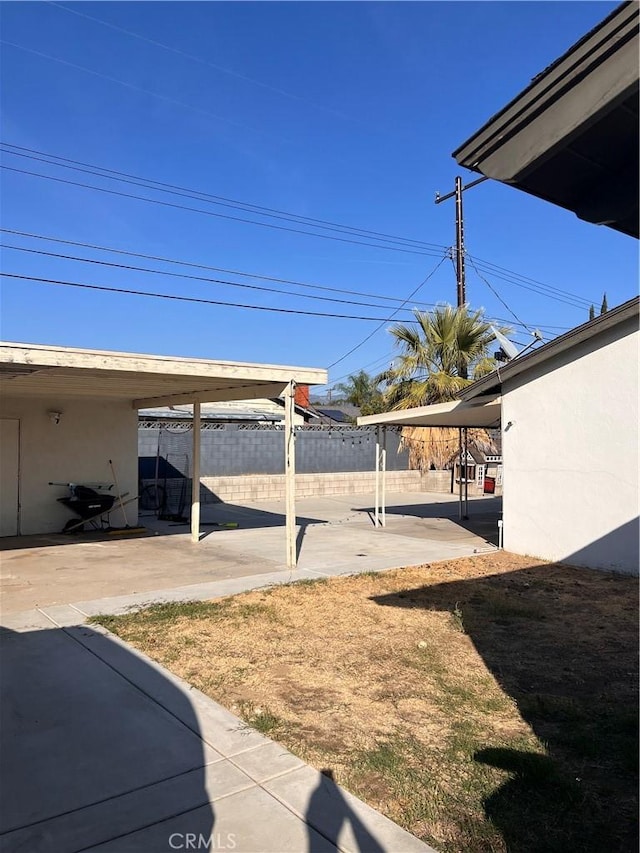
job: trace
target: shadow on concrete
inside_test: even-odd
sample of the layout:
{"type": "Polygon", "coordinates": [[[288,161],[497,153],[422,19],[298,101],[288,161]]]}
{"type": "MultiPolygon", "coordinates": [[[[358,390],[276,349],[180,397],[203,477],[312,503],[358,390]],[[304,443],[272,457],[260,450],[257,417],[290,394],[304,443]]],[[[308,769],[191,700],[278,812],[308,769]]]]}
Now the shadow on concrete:
{"type": "Polygon", "coordinates": [[[637,851],[638,691],[638,579],[553,563],[467,580],[425,586],[373,598],[379,605],[445,611],[455,617],[504,691],[516,702],[521,715],[546,748],[547,755],[503,747],[504,743],[484,743],[471,758],[478,763],[507,771],[511,776],[485,800],[486,815],[503,834],[506,850],[520,853],[571,850],[592,853],[637,851]]]}
{"type": "MultiPolygon", "coordinates": [[[[181,521],[159,520],[153,511],[139,512],[138,522],[141,530],[130,530],[122,529],[87,531],[66,534],[60,533],[37,534],[24,536],[0,537],[0,552],[22,549],[49,547],[55,545],[65,545],[83,542],[104,542],[137,539],[157,536],[184,535],[190,531],[189,507],[181,521]]],[[[216,532],[236,529],[249,530],[285,527],[285,514],[239,505],[220,502],[201,505],[201,540],[216,532]]],[[[297,516],[297,524],[306,527],[313,524],[325,524],[327,519],[297,516]]]]}
{"type": "Polygon", "coordinates": [[[103,843],[105,851],[143,851],[151,845],[155,853],[173,850],[169,839],[172,833],[193,833],[209,840],[215,820],[205,785],[205,764],[220,756],[212,750],[205,756],[196,716],[187,698],[168,679],[120,645],[99,633],[84,627],[16,633],[3,628],[0,632],[1,655],[0,772],[0,844],[4,853],[30,850],[45,853],[83,850],[103,843]],[[105,643],[111,646],[105,659],[116,661],[117,671],[90,650],[95,648],[104,656],[105,643]]]}
{"type": "Polygon", "coordinates": [[[309,827],[321,831],[325,839],[314,832],[309,832],[309,840],[308,853],[324,853],[326,846],[325,838],[337,841],[344,826],[349,824],[358,847],[356,853],[385,853],[385,850],[350,807],[334,779],[333,770],[323,769],[317,786],[310,797],[305,818],[309,827]]]}
{"type": "MultiPolygon", "coordinates": [[[[446,501],[423,502],[411,504],[390,505],[386,507],[386,514],[390,516],[402,516],[406,518],[430,520],[439,519],[445,519],[454,523],[462,528],[494,545],[498,546],[498,521],[502,516],[502,496],[498,497],[470,499],[468,503],[468,518],[459,519],[458,502],[446,501]]],[[[373,525],[375,507],[353,507],[353,512],[360,512],[367,515],[373,525]]]]}

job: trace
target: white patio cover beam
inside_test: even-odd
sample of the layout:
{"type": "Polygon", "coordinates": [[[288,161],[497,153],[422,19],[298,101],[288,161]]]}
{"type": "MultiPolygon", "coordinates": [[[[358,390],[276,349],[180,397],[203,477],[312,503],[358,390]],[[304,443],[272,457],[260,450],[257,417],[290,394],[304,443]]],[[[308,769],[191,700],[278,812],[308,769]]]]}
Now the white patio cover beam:
{"type": "Polygon", "coordinates": [[[440,404],[359,417],[357,421],[359,426],[376,425],[384,425],[441,427],[491,427],[499,425],[501,412],[501,398],[493,395],[486,397],[479,397],[469,401],[454,401],[440,404]]]}

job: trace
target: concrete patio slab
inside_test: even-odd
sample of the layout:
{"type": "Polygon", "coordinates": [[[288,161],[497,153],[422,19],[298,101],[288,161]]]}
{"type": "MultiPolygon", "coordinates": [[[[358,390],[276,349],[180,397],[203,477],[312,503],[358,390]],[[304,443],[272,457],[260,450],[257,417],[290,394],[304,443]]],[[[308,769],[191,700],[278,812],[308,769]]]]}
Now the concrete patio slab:
{"type": "Polygon", "coordinates": [[[470,521],[458,522],[456,496],[411,493],[390,495],[385,529],[375,529],[372,524],[372,496],[362,495],[309,498],[298,501],[298,568],[293,574],[285,567],[284,518],[282,501],[234,506],[219,504],[203,506],[203,539],[193,544],[184,526],[175,527],[151,518],[142,520],[149,528],[148,535],[115,537],[103,535],[21,537],[1,540],[0,589],[2,593],[2,618],[37,609],[60,617],[56,624],[72,624],[75,618],[70,611],[54,611],[50,608],[71,605],[92,616],[107,599],[113,599],[108,612],[122,612],[122,607],[137,607],[157,601],[233,594],[243,589],[303,577],[299,572],[326,575],[379,570],[464,556],[492,547],[487,541],[495,537],[500,500],[492,497],[469,500],[470,521]],[[238,519],[239,529],[229,530],[205,526],[209,522],[231,515],[238,519]]]}

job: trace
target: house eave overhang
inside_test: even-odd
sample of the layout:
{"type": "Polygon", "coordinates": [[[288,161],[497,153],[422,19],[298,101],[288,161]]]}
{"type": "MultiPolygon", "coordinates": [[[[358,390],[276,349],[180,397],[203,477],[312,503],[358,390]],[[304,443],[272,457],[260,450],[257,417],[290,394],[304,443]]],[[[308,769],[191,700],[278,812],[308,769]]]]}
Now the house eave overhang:
{"type": "Polygon", "coordinates": [[[604,224],[638,238],[638,155],[639,5],[627,1],[534,79],[531,84],[452,154],[459,165],[488,177],[511,185],[574,212],[578,217],[596,224],[604,224]]]}

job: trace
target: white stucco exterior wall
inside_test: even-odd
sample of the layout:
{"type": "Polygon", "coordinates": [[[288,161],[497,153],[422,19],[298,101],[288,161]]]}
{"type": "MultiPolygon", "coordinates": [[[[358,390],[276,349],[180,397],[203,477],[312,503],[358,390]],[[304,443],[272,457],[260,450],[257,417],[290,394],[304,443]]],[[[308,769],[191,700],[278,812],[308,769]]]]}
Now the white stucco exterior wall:
{"type": "Polygon", "coordinates": [[[504,476],[504,548],[516,553],[583,566],[638,574],[638,331],[636,318],[598,335],[504,383],[502,409],[504,476]]]}
{"type": "MultiPolygon", "coordinates": [[[[67,493],[63,487],[48,486],[49,481],[83,483],[87,481],[113,483],[109,461],[113,461],[120,489],[133,497],[137,495],[138,483],[137,438],[137,413],[128,402],[107,402],[89,399],[50,399],[38,397],[12,397],[3,395],[1,417],[20,421],[19,479],[20,523],[19,533],[26,534],[60,532],[68,520],[74,517],[69,510],[57,502],[56,498],[67,493]],[[52,410],[63,413],[59,424],[54,424],[47,413],[52,410]]],[[[129,525],[137,523],[137,500],[125,506],[129,525]]],[[[121,510],[112,512],[110,521],[114,527],[125,524],[121,510]]],[[[10,500],[10,492],[0,488],[0,500],[10,500]]]]}

